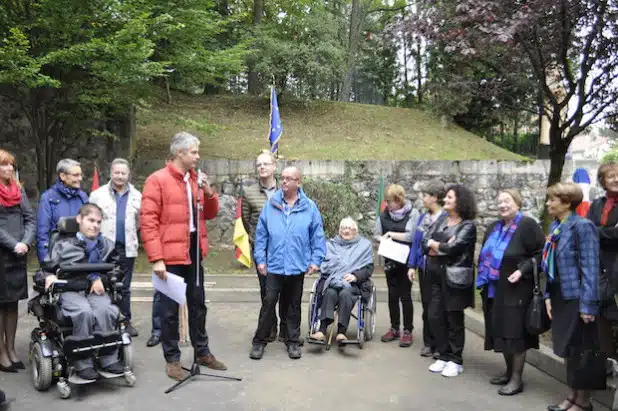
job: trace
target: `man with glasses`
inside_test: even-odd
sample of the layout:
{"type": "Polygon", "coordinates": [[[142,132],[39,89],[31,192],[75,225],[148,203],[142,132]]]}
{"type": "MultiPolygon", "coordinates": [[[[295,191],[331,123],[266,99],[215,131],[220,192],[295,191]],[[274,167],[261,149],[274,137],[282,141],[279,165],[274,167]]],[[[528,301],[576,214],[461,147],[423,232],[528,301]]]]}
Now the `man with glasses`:
{"type": "Polygon", "coordinates": [[[42,194],[39,203],[37,218],[37,253],[39,261],[42,264],[51,250],[49,250],[49,241],[52,231],[56,229],[57,222],[62,217],[71,217],[76,216],[82,205],[88,203],[88,197],[85,192],[80,189],[83,175],[80,163],[72,159],[67,158],[59,161],[56,168],[58,179],[51,187],[42,194]]]}
{"type": "Polygon", "coordinates": [[[274,193],[264,206],[259,217],[255,235],[254,258],[259,274],[266,277],[265,292],[250,357],[257,360],[261,359],[275,320],[273,313],[277,301],[281,298],[280,306],[286,307],[284,314],[287,332],[285,341],[289,357],[293,359],[301,358],[299,343],[301,316],[301,303],[305,272],[309,275],[317,271],[325,256],[326,245],[321,216],[316,204],[308,198],[300,187],[301,173],[297,167],[287,167],[281,174],[281,188],[274,193]]]}
{"type": "MultiPolygon", "coordinates": [[[[265,205],[266,201],[270,199],[277,189],[278,185],[275,176],[275,172],[277,167],[275,157],[269,152],[264,152],[257,157],[255,165],[258,178],[258,183],[253,185],[243,187],[242,210],[242,222],[249,236],[252,253],[255,245],[255,233],[260,213],[265,205]]],[[[279,339],[285,342],[286,335],[285,311],[279,300],[280,335],[279,339]]],[[[268,343],[277,340],[277,320],[274,306],[272,312],[267,314],[274,317],[273,327],[267,339],[268,343]]],[[[266,277],[257,272],[260,288],[261,301],[264,302],[266,291],[266,277]]]]}

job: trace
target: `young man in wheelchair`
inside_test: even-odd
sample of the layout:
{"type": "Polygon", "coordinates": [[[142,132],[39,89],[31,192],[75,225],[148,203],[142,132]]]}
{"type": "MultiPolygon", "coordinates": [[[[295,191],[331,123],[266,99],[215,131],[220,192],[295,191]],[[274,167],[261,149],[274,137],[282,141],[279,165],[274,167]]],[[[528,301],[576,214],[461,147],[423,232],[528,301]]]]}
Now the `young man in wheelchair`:
{"type": "Polygon", "coordinates": [[[328,326],[334,322],[334,316],[335,308],[338,307],[338,319],[336,341],[341,344],[347,339],[346,334],[353,308],[359,296],[364,297],[372,292],[372,284],[370,280],[374,267],[372,244],[369,240],[359,235],[357,223],[351,217],[346,217],[340,222],[339,235],[327,241],[327,255],[320,268],[321,272],[320,284],[316,290],[316,304],[320,304],[320,329],[310,336],[312,340],[325,341],[328,326]]]}
{"type": "MultiPolygon", "coordinates": [[[[119,314],[119,310],[106,292],[104,284],[109,278],[103,273],[90,273],[70,277],[72,281],[83,281],[85,291],[67,291],[62,293],[60,299],[60,307],[64,316],[70,318],[72,322],[72,336],[76,339],[88,339],[96,332],[104,334],[116,331],[119,314]]],[[[85,204],[80,209],[76,219],[80,229],[75,236],[58,239],[44,264],[45,268],[82,263],[110,263],[117,266],[118,258],[113,242],[100,234],[100,227],[102,219],[102,211],[96,204],[85,204]]],[[[99,366],[103,371],[113,374],[123,374],[125,365],[119,360],[118,349],[114,349],[111,353],[99,357],[99,366]]],[[[75,360],[74,366],[77,376],[85,380],[95,380],[100,376],[94,366],[93,359],[89,358],[75,360]]],[[[47,274],[45,278],[45,291],[59,278],[53,274],[47,274]]]]}

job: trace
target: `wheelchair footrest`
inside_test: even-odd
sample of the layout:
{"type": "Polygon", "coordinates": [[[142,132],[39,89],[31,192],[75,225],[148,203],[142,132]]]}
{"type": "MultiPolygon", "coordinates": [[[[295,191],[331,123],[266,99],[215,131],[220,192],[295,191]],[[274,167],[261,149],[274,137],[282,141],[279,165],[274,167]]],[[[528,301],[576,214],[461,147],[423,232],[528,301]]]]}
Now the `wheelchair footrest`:
{"type": "Polygon", "coordinates": [[[342,341],[336,342],[336,344],[341,345],[347,345],[360,344],[359,340],[353,340],[347,339],[342,341]]]}
{"type": "Polygon", "coordinates": [[[318,340],[310,337],[308,338],[307,338],[306,342],[311,344],[320,345],[326,345],[327,343],[327,341],[325,340],[318,340]]]}
{"type": "Polygon", "coordinates": [[[120,377],[124,377],[124,373],[119,374],[115,374],[104,371],[100,369],[96,371],[104,378],[107,379],[117,378],[120,377]]]}
{"type": "Polygon", "coordinates": [[[87,380],[80,377],[75,373],[74,373],[69,376],[68,381],[70,384],[81,385],[89,384],[97,381],[96,379],[94,380],[87,380]]]}

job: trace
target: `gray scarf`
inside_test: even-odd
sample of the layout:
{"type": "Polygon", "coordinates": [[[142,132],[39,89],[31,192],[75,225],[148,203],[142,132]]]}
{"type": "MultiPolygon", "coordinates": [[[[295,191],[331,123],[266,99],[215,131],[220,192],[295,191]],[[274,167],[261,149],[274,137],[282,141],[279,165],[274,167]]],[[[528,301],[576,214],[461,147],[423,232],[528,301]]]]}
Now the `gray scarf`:
{"type": "Polygon", "coordinates": [[[350,284],[342,278],[347,274],[351,273],[373,263],[373,249],[370,241],[361,236],[357,236],[353,239],[348,241],[344,240],[338,235],[336,237],[327,241],[327,251],[326,256],[321,266],[322,277],[326,277],[323,293],[327,290],[328,287],[339,289],[350,287],[350,284]]]}

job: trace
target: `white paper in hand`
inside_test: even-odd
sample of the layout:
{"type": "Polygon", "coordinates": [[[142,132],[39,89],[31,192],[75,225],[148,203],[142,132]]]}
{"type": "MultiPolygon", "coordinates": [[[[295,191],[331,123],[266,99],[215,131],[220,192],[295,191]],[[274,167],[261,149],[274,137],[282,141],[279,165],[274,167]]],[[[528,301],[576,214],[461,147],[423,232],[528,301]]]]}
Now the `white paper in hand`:
{"type": "Polygon", "coordinates": [[[184,305],[186,302],[186,284],[183,278],[177,275],[167,272],[167,280],[165,281],[160,279],[156,274],[152,273],[152,279],[155,289],[159,291],[175,301],[180,305],[184,305]]]}
{"type": "Polygon", "coordinates": [[[410,247],[404,244],[396,242],[389,238],[383,238],[380,243],[378,254],[386,258],[405,264],[407,263],[408,256],[410,252],[410,247]]]}

